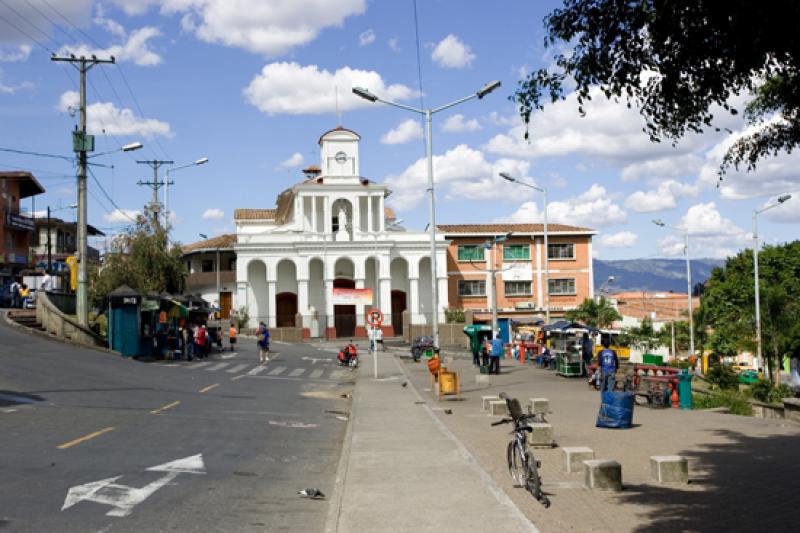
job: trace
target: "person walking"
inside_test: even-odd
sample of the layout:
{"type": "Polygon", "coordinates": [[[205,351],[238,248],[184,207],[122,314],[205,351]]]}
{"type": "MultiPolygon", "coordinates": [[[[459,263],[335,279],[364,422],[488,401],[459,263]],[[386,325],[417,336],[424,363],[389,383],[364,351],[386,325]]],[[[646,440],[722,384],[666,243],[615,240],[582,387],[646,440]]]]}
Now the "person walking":
{"type": "Polygon", "coordinates": [[[234,350],[237,338],[236,339],[237,333],[236,328],[233,323],[231,323],[229,329],[229,334],[228,332],[229,337],[230,351],[233,352],[234,350]]]}
{"type": "Polygon", "coordinates": [[[376,343],[377,343],[376,350],[384,351],[383,339],[383,335],[382,328],[379,326],[376,327],[375,335],[376,343]]]}
{"type": "Polygon", "coordinates": [[[19,290],[20,303],[20,307],[25,310],[27,303],[30,294],[28,286],[24,283],[22,283],[19,290]]]}
{"type": "Polygon", "coordinates": [[[502,356],[504,349],[504,341],[500,338],[494,338],[491,342],[491,350],[490,357],[489,374],[500,374],[500,357],[502,356]]]}
{"type": "Polygon", "coordinates": [[[15,278],[13,282],[10,286],[9,290],[11,294],[11,308],[18,308],[20,299],[19,293],[21,286],[19,282],[15,278]]]}
{"type": "Polygon", "coordinates": [[[257,333],[260,362],[264,363],[269,361],[268,352],[269,354],[269,332],[265,323],[261,321],[258,328],[257,333]]]}
{"type": "Polygon", "coordinates": [[[588,367],[591,363],[593,355],[594,347],[593,343],[587,332],[584,332],[581,342],[581,351],[583,364],[582,369],[582,376],[585,377],[588,375],[588,367]]]}
{"type": "Polygon", "coordinates": [[[206,335],[206,331],[202,323],[197,325],[195,332],[194,341],[196,350],[196,354],[198,359],[202,358],[206,356],[206,346],[207,340],[206,335]]]}
{"type": "Polygon", "coordinates": [[[600,365],[601,375],[601,382],[600,389],[601,393],[607,390],[612,392],[615,388],[616,372],[619,366],[619,360],[615,351],[609,348],[610,342],[608,338],[603,338],[602,343],[603,349],[599,352],[598,357],[600,365]]]}

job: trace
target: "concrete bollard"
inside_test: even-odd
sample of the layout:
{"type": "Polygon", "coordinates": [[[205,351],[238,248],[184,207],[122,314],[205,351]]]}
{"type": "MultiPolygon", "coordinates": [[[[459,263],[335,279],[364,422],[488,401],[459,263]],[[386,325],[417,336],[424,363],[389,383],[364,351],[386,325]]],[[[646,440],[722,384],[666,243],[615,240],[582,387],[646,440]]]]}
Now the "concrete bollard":
{"type": "Polygon", "coordinates": [[[508,413],[507,405],[505,400],[494,400],[489,402],[489,410],[490,414],[494,416],[498,416],[507,415],[508,413]]]}
{"type": "Polygon", "coordinates": [[[569,473],[582,472],[584,467],[583,462],[587,460],[593,460],[595,456],[593,449],[586,447],[566,447],[562,449],[563,467],[563,471],[569,473]]]}
{"type": "Polygon", "coordinates": [[[688,458],[680,456],[650,456],[651,477],[660,483],[688,483],[688,458]]]}
{"type": "Polygon", "coordinates": [[[549,413],[549,400],[545,398],[529,398],[529,405],[532,413],[544,415],[549,413]]]}
{"type": "Polygon", "coordinates": [[[500,400],[499,396],[495,395],[485,395],[487,396],[482,396],[482,410],[487,411],[489,410],[489,402],[494,401],[496,401],[500,400]]]}
{"type": "Polygon", "coordinates": [[[490,384],[489,374],[477,374],[475,377],[475,381],[476,385],[483,385],[488,387],[490,384]]]}
{"type": "Polygon", "coordinates": [[[618,491],[622,490],[622,473],[621,466],[617,461],[601,459],[599,460],[587,460],[583,461],[584,469],[584,485],[586,489],[603,490],[609,490],[618,491]]]}
{"type": "Polygon", "coordinates": [[[530,423],[529,425],[532,429],[532,431],[527,433],[528,444],[533,447],[547,447],[549,448],[554,446],[554,434],[552,425],[548,423],[530,423]]]}

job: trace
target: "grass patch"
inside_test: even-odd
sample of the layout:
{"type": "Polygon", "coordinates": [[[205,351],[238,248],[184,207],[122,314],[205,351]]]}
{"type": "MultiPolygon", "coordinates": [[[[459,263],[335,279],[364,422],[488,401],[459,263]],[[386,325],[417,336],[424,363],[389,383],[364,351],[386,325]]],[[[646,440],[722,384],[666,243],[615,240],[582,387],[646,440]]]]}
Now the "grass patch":
{"type": "Polygon", "coordinates": [[[752,407],[747,398],[744,394],[738,392],[727,390],[721,391],[714,391],[708,394],[698,394],[693,397],[694,409],[707,409],[725,407],[729,409],[730,413],[743,416],[752,416],[753,412],[752,407]]]}

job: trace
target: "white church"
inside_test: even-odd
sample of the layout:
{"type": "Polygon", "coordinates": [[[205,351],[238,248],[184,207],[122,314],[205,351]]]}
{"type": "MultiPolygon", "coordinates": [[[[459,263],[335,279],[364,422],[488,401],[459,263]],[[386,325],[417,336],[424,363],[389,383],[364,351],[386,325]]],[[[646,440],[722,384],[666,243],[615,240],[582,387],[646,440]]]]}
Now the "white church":
{"type": "Polygon", "coordinates": [[[439,320],[443,321],[443,309],[448,301],[446,240],[437,234],[437,279],[432,281],[429,233],[407,231],[399,227],[385,201],[391,190],[360,175],[359,135],[340,126],[320,136],[320,166],[305,168],[306,179],[278,195],[275,209],[235,209],[236,292],[234,296],[235,308],[248,308],[251,328],[262,321],[270,327],[303,327],[303,337],[357,337],[366,335],[364,310],[375,306],[383,312],[382,330],[386,336],[403,334],[402,315],[406,310],[412,324],[426,324],[433,320],[432,283],[438,283],[439,320]]]}

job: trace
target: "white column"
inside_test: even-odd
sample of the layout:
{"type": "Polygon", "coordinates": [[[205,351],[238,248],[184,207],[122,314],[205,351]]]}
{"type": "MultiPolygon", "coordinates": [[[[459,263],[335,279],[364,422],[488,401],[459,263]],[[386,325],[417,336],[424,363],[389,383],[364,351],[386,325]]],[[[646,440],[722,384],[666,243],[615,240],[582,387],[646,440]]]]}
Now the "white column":
{"type": "Polygon", "coordinates": [[[377,199],[377,211],[376,216],[378,223],[378,227],[377,225],[376,231],[383,232],[384,230],[385,217],[384,216],[384,199],[382,195],[380,195],[376,197],[377,199]]]}
{"type": "Polygon", "coordinates": [[[419,289],[418,285],[419,279],[417,278],[409,278],[410,291],[410,295],[409,310],[411,314],[411,323],[419,323],[418,319],[420,311],[419,304],[419,289]]]}
{"type": "Polygon", "coordinates": [[[311,221],[312,231],[316,233],[320,230],[318,228],[317,209],[317,196],[311,196],[311,221]]]}
{"type": "Polygon", "coordinates": [[[537,308],[541,309],[544,307],[543,288],[542,252],[543,247],[541,240],[536,240],[534,237],[534,243],[536,267],[536,296],[537,308]]]}
{"type": "MultiPolygon", "coordinates": [[[[364,305],[358,305],[356,311],[356,325],[361,327],[365,326],[365,315],[366,310],[364,305]]],[[[362,277],[355,280],[356,286],[355,284],[356,289],[365,289],[365,279],[362,277]]]]}
{"type": "Polygon", "coordinates": [[[439,277],[438,281],[438,285],[439,319],[439,323],[444,323],[445,319],[443,309],[449,307],[448,281],[448,277],[439,277]]]}
{"type": "Polygon", "coordinates": [[[384,316],[384,324],[388,325],[392,324],[391,317],[391,278],[380,278],[380,308],[384,316]]]}
{"type": "Polygon", "coordinates": [[[297,279],[298,295],[298,312],[303,315],[303,327],[309,327],[310,323],[309,299],[308,288],[309,281],[305,279],[297,279]]]}
{"type": "Polygon", "coordinates": [[[238,313],[239,308],[244,307],[248,309],[248,313],[252,316],[252,312],[249,307],[248,296],[248,283],[244,281],[237,281],[237,296],[235,302],[235,308],[238,313]]]}
{"type": "Polygon", "coordinates": [[[373,218],[374,200],[374,196],[371,195],[367,197],[367,229],[368,233],[373,233],[374,230],[373,225],[373,218]]]}
{"type": "Polygon", "coordinates": [[[326,327],[334,327],[334,319],[333,288],[333,279],[325,279],[325,318],[324,322],[326,327]]]}
{"type": "Polygon", "coordinates": [[[268,292],[267,299],[268,303],[267,307],[268,321],[268,328],[276,328],[276,306],[275,302],[276,292],[276,281],[268,281],[267,284],[268,292]]]}
{"type": "Polygon", "coordinates": [[[330,208],[331,208],[330,202],[330,198],[324,195],[323,200],[323,229],[324,233],[329,234],[332,232],[332,224],[330,208]]]}
{"type": "Polygon", "coordinates": [[[352,227],[353,241],[356,237],[361,231],[361,209],[360,198],[356,196],[352,198],[351,206],[353,206],[352,227]]]}

